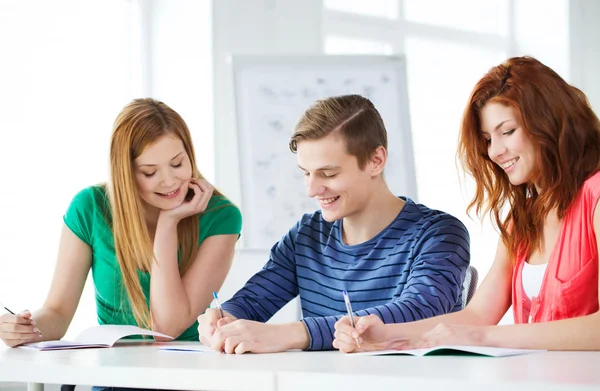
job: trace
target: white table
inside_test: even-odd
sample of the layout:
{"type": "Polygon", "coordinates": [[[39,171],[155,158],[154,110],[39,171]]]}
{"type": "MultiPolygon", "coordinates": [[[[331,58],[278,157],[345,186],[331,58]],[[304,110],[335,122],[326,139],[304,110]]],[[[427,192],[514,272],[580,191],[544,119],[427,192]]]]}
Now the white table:
{"type": "Polygon", "coordinates": [[[124,343],[110,349],[93,349],[40,352],[18,349],[0,349],[0,381],[29,383],[29,388],[40,390],[45,383],[95,385],[168,389],[207,390],[275,390],[279,391],[354,390],[368,391],[394,389],[422,391],[426,390],[535,391],[600,390],[600,352],[556,352],[501,358],[453,356],[421,357],[396,356],[352,357],[336,352],[290,352],[274,354],[234,356],[214,354],[158,351],[157,344],[124,343]]]}

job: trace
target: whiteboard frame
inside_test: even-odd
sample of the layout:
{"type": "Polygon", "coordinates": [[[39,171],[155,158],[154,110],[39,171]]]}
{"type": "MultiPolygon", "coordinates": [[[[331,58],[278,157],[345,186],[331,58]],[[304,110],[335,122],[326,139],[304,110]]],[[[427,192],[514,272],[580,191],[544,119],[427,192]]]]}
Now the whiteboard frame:
{"type": "MultiPolygon", "coordinates": [[[[243,147],[246,135],[242,121],[242,107],[240,89],[242,85],[241,75],[243,70],[253,67],[271,66],[306,69],[313,66],[322,67],[334,67],[380,65],[393,64],[396,69],[398,93],[399,100],[407,103],[398,108],[400,116],[400,131],[405,133],[402,137],[403,152],[396,151],[395,154],[402,153],[404,165],[407,169],[406,176],[406,189],[402,195],[409,197],[417,202],[418,198],[412,133],[408,95],[407,70],[405,55],[264,55],[232,55],[230,59],[233,79],[233,100],[235,120],[238,158],[238,173],[240,186],[241,206],[245,230],[253,229],[253,216],[255,212],[248,203],[248,197],[243,194],[252,184],[248,175],[244,175],[245,169],[244,163],[247,159],[246,152],[243,147]]],[[[248,243],[248,236],[242,233],[242,247],[247,249],[259,248],[248,243]]],[[[389,136],[389,130],[385,127],[389,136]]],[[[292,133],[290,128],[290,138],[292,133]]]]}

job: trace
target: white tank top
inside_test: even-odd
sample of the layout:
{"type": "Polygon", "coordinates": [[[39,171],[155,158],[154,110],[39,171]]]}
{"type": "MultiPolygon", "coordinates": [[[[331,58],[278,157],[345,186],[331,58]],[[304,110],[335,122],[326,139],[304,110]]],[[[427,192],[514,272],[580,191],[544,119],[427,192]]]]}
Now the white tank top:
{"type": "Polygon", "coordinates": [[[523,267],[522,274],[522,284],[525,292],[527,296],[531,299],[539,294],[547,266],[547,263],[544,264],[532,265],[526,262],[525,262],[523,267]]]}

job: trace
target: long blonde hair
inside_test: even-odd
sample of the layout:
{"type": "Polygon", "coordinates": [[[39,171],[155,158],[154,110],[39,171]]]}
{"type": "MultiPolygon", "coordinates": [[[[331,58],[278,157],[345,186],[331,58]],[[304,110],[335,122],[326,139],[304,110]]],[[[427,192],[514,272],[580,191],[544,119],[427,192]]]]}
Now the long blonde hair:
{"type": "MultiPolygon", "coordinates": [[[[148,98],[134,100],[123,108],[114,123],[110,151],[110,179],[108,190],[112,215],[112,227],[115,245],[115,250],[131,309],[138,325],[147,328],[152,326],[151,314],[139,279],[138,270],[149,272],[154,259],[153,247],[144,216],[144,211],[134,179],[133,162],[145,149],[161,137],[167,135],[175,136],[181,140],[190,159],[193,177],[202,178],[196,164],[194,150],[189,129],[180,115],[162,102],[148,98]]],[[[199,231],[199,218],[197,214],[181,220],[178,225],[179,254],[180,258],[179,271],[182,276],[196,257],[199,231]]],[[[213,195],[221,195],[216,189],[213,195]]]]}

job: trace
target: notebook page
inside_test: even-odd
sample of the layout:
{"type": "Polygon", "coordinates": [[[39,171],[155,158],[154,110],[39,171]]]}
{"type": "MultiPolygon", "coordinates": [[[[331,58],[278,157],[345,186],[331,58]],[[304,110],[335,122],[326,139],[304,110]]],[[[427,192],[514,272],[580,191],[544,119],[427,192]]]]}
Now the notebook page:
{"type": "Polygon", "coordinates": [[[437,346],[437,347],[422,349],[400,350],[387,350],[368,352],[361,352],[349,354],[351,356],[362,356],[385,355],[403,355],[422,356],[431,354],[444,355],[456,355],[462,353],[469,353],[477,355],[493,357],[501,357],[537,353],[546,351],[544,350],[540,350],[518,349],[493,347],[477,346],[448,345],[437,346]]]}
{"type": "Polygon", "coordinates": [[[173,339],[173,337],[157,332],[140,328],[136,326],[120,325],[101,325],[87,329],[80,333],[73,341],[83,344],[99,344],[109,346],[113,346],[118,340],[127,336],[136,335],[141,335],[156,336],[173,339]]]}
{"type": "Polygon", "coordinates": [[[173,337],[157,332],[140,328],[136,326],[118,325],[100,325],[85,330],[81,333],[72,341],[62,340],[46,341],[22,345],[18,348],[38,350],[49,350],[72,349],[98,347],[112,347],[118,340],[130,335],[143,335],[156,336],[173,339],[173,337]]]}

